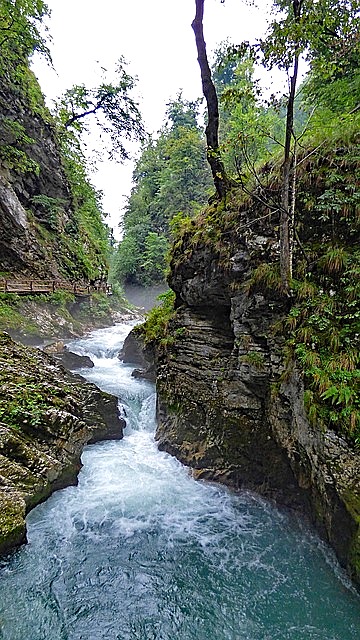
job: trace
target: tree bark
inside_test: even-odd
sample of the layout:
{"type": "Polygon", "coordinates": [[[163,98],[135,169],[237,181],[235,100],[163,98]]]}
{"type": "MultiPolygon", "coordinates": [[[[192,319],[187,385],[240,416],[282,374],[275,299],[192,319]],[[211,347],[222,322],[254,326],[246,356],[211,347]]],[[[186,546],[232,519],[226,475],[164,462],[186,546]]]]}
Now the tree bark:
{"type": "MultiPolygon", "coordinates": [[[[280,226],[279,232],[280,240],[280,271],[282,286],[285,292],[289,291],[292,274],[292,235],[293,213],[295,209],[295,193],[296,185],[295,176],[291,182],[291,175],[292,169],[295,173],[295,168],[291,152],[291,140],[294,134],[293,128],[294,118],[294,103],[295,99],[298,74],[299,60],[299,53],[294,54],[293,74],[290,79],[290,87],[289,98],[287,103],[285,141],[284,148],[284,159],[282,173],[282,186],[281,203],[280,226]],[[290,191],[293,192],[290,198],[290,191]]],[[[299,22],[303,0],[293,0],[293,7],[295,22],[299,22]]]]}
{"type": "Polygon", "coordinates": [[[218,138],[219,118],[218,100],[216,90],[212,78],[206,51],[206,44],[204,39],[203,28],[204,0],[195,0],[196,8],[196,14],[192,26],[195,36],[198,58],[198,62],[200,67],[203,93],[207,103],[208,121],[206,129],[207,151],[207,159],[211,169],[215,187],[218,195],[221,199],[225,196],[228,186],[228,181],[220,155],[218,138]]]}

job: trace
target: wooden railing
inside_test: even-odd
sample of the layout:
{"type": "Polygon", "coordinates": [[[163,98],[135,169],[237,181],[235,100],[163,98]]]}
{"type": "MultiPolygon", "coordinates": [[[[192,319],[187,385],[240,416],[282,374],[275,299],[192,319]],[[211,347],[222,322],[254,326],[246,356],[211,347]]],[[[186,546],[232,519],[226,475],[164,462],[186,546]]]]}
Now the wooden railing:
{"type": "Polygon", "coordinates": [[[68,291],[76,295],[90,295],[95,292],[102,292],[107,294],[111,294],[111,286],[104,283],[93,285],[90,284],[86,285],[75,283],[71,283],[67,281],[53,280],[19,279],[4,279],[0,279],[0,292],[5,293],[15,293],[21,295],[30,294],[40,294],[53,293],[59,290],[63,290],[68,291]]]}

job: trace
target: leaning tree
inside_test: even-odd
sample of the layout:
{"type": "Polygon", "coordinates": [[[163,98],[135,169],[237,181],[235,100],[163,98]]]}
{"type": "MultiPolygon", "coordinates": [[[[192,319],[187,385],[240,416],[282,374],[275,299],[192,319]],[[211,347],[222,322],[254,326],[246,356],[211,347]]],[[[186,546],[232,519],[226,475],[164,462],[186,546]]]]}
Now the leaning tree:
{"type": "Polygon", "coordinates": [[[198,58],[198,62],[200,67],[203,93],[206,100],[208,120],[206,128],[207,157],[211,170],[216,191],[221,200],[224,197],[229,186],[229,181],[220,154],[218,134],[219,128],[219,116],[218,99],[215,87],[212,78],[210,67],[208,61],[204,36],[203,27],[204,4],[205,0],[195,0],[196,8],[196,14],[192,26],[195,36],[198,58]]]}

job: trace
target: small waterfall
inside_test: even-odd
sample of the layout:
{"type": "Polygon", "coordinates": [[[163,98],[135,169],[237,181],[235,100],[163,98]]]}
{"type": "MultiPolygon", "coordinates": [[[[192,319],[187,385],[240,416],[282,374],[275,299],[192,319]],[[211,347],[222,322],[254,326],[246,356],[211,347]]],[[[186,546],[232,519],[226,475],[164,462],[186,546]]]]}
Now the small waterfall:
{"type": "Polygon", "coordinates": [[[117,355],[130,325],[118,326],[93,332],[89,337],[71,343],[68,348],[93,359],[96,366],[79,372],[103,389],[118,396],[127,422],[124,440],[108,441],[86,447],[78,485],[58,492],[28,515],[28,544],[2,562],[0,577],[0,639],[5,640],[136,640],[357,640],[360,636],[360,600],[328,548],[296,518],[278,510],[260,498],[249,493],[233,494],[224,487],[193,480],[188,469],[166,453],[158,451],[153,436],[155,425],[155,390],[151,383],[131,377],[132,368],[120,362],[117,355]]]}

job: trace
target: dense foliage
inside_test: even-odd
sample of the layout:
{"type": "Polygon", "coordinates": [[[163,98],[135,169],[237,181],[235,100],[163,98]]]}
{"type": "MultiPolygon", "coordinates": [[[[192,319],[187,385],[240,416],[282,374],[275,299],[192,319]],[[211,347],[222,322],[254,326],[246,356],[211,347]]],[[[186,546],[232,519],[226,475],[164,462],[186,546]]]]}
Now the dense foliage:
{"type": "Polygon", "coordinates": [[[109,227],[104,222],[104,215],[102,205],[102,193],[96,190],[88,179],[86,168],[86,161],[79,148],[73,145],[70,138],[62,137],[62,153],[64,168],[71,190],[74,213],[66,226],[66,234],[60,239],[64,246],[64,255],[76,255],[76,262],[68,261],[68,271],[76,280],[76,274],[80,272],[85,280],[106,281],[111,251],[111,236],[109,227]]]}
{"type": "Polygon", "coordinates": [[[99,274],[99,270],[105,270],[108,248],[107,232],[102,223],[99,201],[86,176],[83,159],[78,156],[76,161],[69,144],[64,144],[64,136],[56,132],[57,124],[45,106],[40,88],[34,75],[29,68],[29,57],[37,49],[48,55],[46,44],[41,32],[43,28],[42,20],[48,13],[46,5],[40,1],[2,2],[0,12],[0,30],[3,37],[0,48],[0,79],[3,93],[9,95],[8,102],[1,101],[0,127],[1,133],[0,157],[3,168],[8,171],[10,176],[18,176],[18,180],[26,183],[30,201],[24,203],[33,219],[40,240],[48,249],[56,242],[56,254],[65,276],[77,279],[87,279],[99,274]],[[62,198],[43,182],[40,154],[35,149],[39,142],[31,137],[25,127],[31,126],[31,118],[51,128],[53,137],[58,139],[58,146],[68,177],[61,194],[62,198]],[[22,117],[23,111],[30,113],[26,120],[22,117]],[[69,208],[69,194],[73,202],[69,208]],[[63,229],[63,219],[68,221],[63,229]]]}
{"type": "Polygon", "coordinates": [[[166,115],[166,122],[156,140],[151,139],[143,149],[133,175],[134,186],[128,201],[123,223],[124,237],[118,250],[114,264],[113,279],[145,285],[164,280],[166,263],[165,258],[169,243],[172,221],[191,216],[206,201],[211,181],[206,162],[206,151],[202,132],[197,122],[197,105],[186,101],[180,95],[177,100],[170,103],[166,115]]]}
{"type": "Polygon", "coordinates": [[[43,21],[44,17],[50,14],[47,4],[41,0],[2,0],[0,8],[0,46],[1,56],[0,65],[1,71],[3,74],[10,65],[23,63],[36,51],[43,53],[49,58],[49,52],[44,33],[45,29],[43,21]]]}
{"type": "Polygon", "coordinates": [[[254,77],[255,71],[255,64],[253,56],[247,52],[240,56],[237,49],[224,43],[216,52],[213,70],[214,82],[220,99],[220,137],[222,153],[225,166],[229,175],[242,183],[244,188],[248,177],[256,175],[259,166],[271,158],[280,148],[284,130],[283,111],[281,104],[271,105],[262,99],[259,83],[254,77]]]}
{"type": "MultiPolygon", "coordinates": [[[[282,100],[285,112],[284,135],[277,139],[282,148],[281,181],[281,189],[278,208],[280,213],[279,228],[279,262],[283,289],[289,293],[293,264],[293,230],[297,183],[297,157],[305,131],[299,132],[295,124],[295,111],[300,67],[305,57],[309,65],[313,88],[326,84],[346,74],[349,67],[355,69],[359,59],[359,40],[360,16],[358,0],[320,0],[316,3],[306,0],[274,0],[272,4],[272,15],[266,36],[255,43],[243,43],[232,50],[242,59],[246,51],[248,57],[261,62],[268,69],[275,67],[284,72],[284,82],[287,77],[288,88],[282,100]],[[349,59],[350,63],[344,64],[345,57],[349,59]]],[[[242,108],[240,112],[241,119],[249,111],[254,117],[249,119],[255,123],[255,131],[264,130],[261,116],[255,106],[253,86],[249,83],[249,79],[243,74],[243,84],[226,91],[228,96],[240,93],[242,108]]],[[[249,143],[247,139],[245,159],[253,174],[257,175],[248,152],[249,143]]],[[[232,81],[233,67],[228,67],[227,72],[223,78],[232,81]]],[[[242,130],[239,135],[244,150],[242,130]]],[[[204,0],[196,3],[197,10],[199,5],[204,5],[204,0]]],[[[242,127],[247,138],[247,127],[242,127]]],[[[276,140],[268,131],[269,139],[276,140]]],[[[255,134],[257,149],[259,137],[255,134]]],[[[243,178],[238,170],[239,178],[243,178]]],[[[204,96],[206,91],[203,84],[204,96]]]]}
{"type": "Polygon", "coordinates": [[[158,296],[159,303],[152,308],[146,315],[146,321],[142,324],[138,325],[134,328],[134,332],[141,337],[145,345],[150,344],[156,341],[158,348],[167,346],[174,341],[174,336],[171,336],[168,332],[168,324],[174,314],[175,293],[171,289],[158,296]]]}
{"type": "Polygon", "coordinates": [[[144,133],[140,114],[137,104],[131,95],[136,80],[127,73],[124,60],[120,58],[116,67],[116,82],[112,83],[105,79],[98,87],[89,89],[84,85],[71,87],[56,104],[56,124],[61,145],[64,166],[69,183],[75,208],[75,214],[69,226],[68,247],[70,243],[75,250],[84,273],[90,280],[106,280],[112,246],[110,231],[103,221],[102,194],[94,189],[88,178],[87,163],[83,150],[82,135],[90,131],[89,119],[93,119],[91,126],[96,125],[103,139],[109,143],[103,147],[108,149],[108,154],[111,159],[123,160],[129,157],[124,142],[133,138],[142,140],[144,133]],[[77,238],[81,238],[80,245],[77,238]]]}
{"type": "MultiPolygon", "coordinates": [[[[290,309],[288,317],[275,330],[285,337],[284,357],[290,367],[295,359],[304,373],[306,407],[310,420],[322,427],[335,429],[360,445],[360,403],[359,380],[360,325],[359,288],[360,279],[359,230],[360,191],[359,187],[360,141],[360,73],[359,18],[357,2],[320,2],[308,7],[314,23],[316,10],[317,24],[310,24],[306,13],[295,30],[288,2],[276,3],[282,10],[271,26],[270,40],[261,44],[268,62],[289,70],[297,42],[310,64],[310,70],[295,97],[291,143],[291,171],[290,198],[292,209],[294,268],[289,290],[285,296],[290,309]]],[[[177,259],[186,260],[201,242],[209,243],[217,253],[225,269],[231,269],[231,236],[245,232],[253,224],[239,225],[239,213],[251,210],[255,225],[270,224],[278,231],[282,184],[283,148],[287,110],[287,96],[265,101],[253,79],[254,55],[248,47],[223,47],[217,53],[214,79],[220,99],[222,151],[227,170],[240,187],[228,195],[228,200],[208,207],[196,220],[181,227],[175,247],[183,246],[186,256],[176,252],[177,259]],[[185,248],[181,237],[187,237],[185,248]]],[[[262,263],[244,288],[251,292],[255,288],[268,295],[284,295],[278,263],[262,263]]]]}
{"type": "Polygon", "coordinates": [[[50,59],[45,37],[44,18],[50,13],[43,0],[3,0],[0,10],[0,162],[11,183],[19,184],[19,196],[36,231],[36,235],[50,261],[54,259],[63,276],[75,280],[106,280],[112,243],[109,230],[104,221],[101,192],[96,191],[89,179],[86,159],[82,149],[82,134],[87,131],[89,119],[95,120],[104,137],[109,139],[109,154],[124,159],[128,155],[122,140],[142,136],[143,130],[137,104],[131,96],[135,81],[126,71],[124,60],[120,59],[116,69],[116,82],[112,83],[104,78],[99,87],[90,89],[82,85],[69,89],[57,103],[55,113],[51,114],[45,106],[41,90],[35,77],[29,67],[29,59],[36,50],[50,59]],[[49,142],[52,166],[47,169],[49,142]],[[53,171],[60,176],[54,180],[49,174],[53,171]]]}

